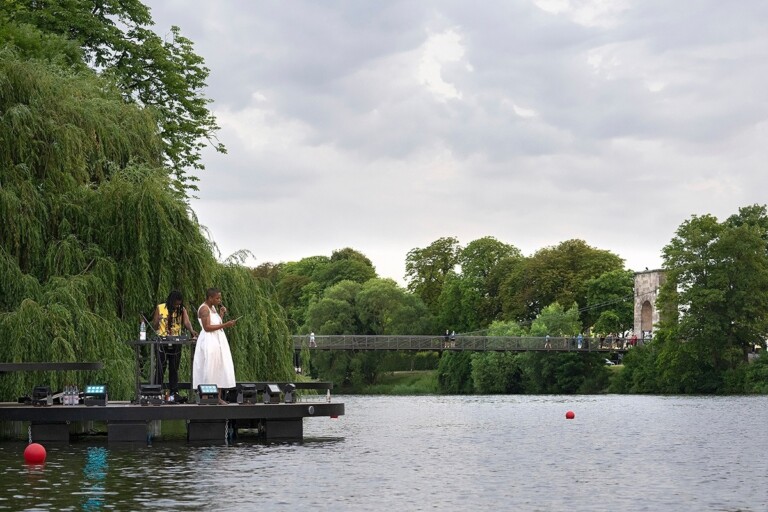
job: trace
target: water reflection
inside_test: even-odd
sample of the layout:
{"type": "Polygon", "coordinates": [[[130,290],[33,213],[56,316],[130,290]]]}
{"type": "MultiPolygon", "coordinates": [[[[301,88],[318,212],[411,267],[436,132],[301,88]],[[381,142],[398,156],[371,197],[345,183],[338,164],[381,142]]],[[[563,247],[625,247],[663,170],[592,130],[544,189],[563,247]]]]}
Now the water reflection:
{"type": "Polygon", "coordinates": [[[84,498],[81,509],[87,511],[92,511],[101,510],[105,502],[105,484],[108,468],[108,451],[106,447],[88,447],[86,450],[86,459],[83,471],[84,477],[82,486],[84,498]]]}

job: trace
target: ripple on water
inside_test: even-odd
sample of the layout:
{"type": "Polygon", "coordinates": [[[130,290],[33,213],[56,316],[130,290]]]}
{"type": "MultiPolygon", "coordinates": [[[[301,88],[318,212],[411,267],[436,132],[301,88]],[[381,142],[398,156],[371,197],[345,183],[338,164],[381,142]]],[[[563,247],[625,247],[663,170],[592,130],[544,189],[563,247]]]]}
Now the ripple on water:
{"type": "Polygon", "coordinates": [[[768,495],[756,475],[765,475],[762,432],[768,421],[768,397],[541,396],[405,397],[337,396],[333,399],[346,403],[346,415],[337,419],[315,418],[304,421],[305,442],[262,444],[243,442],[230,446],[156,442],[152,447],[127,448],[79,443],[49,447],[47,464],[33,469],[22,462],[23,443],[0,443],[1,476],[0,509],[126,509],[197,510],[301,509],[348,511],[479,509],[599,511],[677,510],[764,510],[768,495]],[[575,420],[565,420],[567,409],[576,412],[575,420]]]}

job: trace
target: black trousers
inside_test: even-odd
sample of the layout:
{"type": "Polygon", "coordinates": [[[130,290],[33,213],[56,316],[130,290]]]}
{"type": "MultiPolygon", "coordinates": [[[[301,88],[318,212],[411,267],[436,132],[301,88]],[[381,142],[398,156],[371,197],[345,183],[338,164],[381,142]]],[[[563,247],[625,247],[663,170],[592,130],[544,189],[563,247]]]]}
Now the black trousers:
{"type": "Polygon", "coordinates": [[[169,378],[169,387],[171,393],[178,393],[179,370],[181,355],[181,345],[174,345],[162,344],[158,346],[156,366],[155,384],[163,385],[165,370],[168,366],[169,378]]]}

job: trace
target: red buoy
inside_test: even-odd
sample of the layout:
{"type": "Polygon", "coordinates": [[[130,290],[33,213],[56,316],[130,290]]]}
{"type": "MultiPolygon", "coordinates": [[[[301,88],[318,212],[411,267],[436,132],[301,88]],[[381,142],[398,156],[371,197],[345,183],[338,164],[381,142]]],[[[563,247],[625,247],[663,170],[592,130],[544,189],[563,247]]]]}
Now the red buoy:
{"type": "Polygon", "coordinates": [[[27,462],[33,464],[40,464],[44,463],[47,455],[45,448],[41,444],[35,443],[30,443],[26,448],[24,452],[24,457],[27,462]]]}
{"type": "Polygon", "coordinates": [[[573,411],[569,410],[570,411],[567,411],[565,416],[567,420],[568,419],[573,419],[575,418],[575,414],[573,411]]]}

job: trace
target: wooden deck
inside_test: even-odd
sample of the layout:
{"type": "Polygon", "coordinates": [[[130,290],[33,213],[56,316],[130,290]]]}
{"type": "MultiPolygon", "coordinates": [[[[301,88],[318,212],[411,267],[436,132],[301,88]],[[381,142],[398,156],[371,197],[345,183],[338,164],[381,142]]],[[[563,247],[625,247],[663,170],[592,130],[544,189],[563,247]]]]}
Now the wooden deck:
{"type": "MultiPolygon", "coordinates": [[[[187,425],[187,440],[192,441],[206,441],[223,442],[226,438],[223,432],[228,431],[230,438],[236,436],[239,429],[257,430],[266,440],[285,439],[299,440],[303,438],[303,419],[324,417],[335,418],[345,414],[344,404],[329,401],[329,395],[323,394],[299,397],[297,403],[263,403],[263,396],[260,392],[255,403],[232,403],[224,405],[180,404],[145,405],[124,401],[107,401],[106,405],[62,405],[38,406],[16,403],[0,403],[0,422],[15,422],[29,425],[29,438],[35,442],[69,442],[73,424],[105,423],[109,442],[147,442],[160,430],[158,422],[184,419],[187,425]]],[[[296,383],[297,389],[331,389],[330,383],[296,383]]],[[[267,383],[255,383],[262,392],[267,383]]],[[[280,383],[282,389],[288,383],[280,383]]]]}

